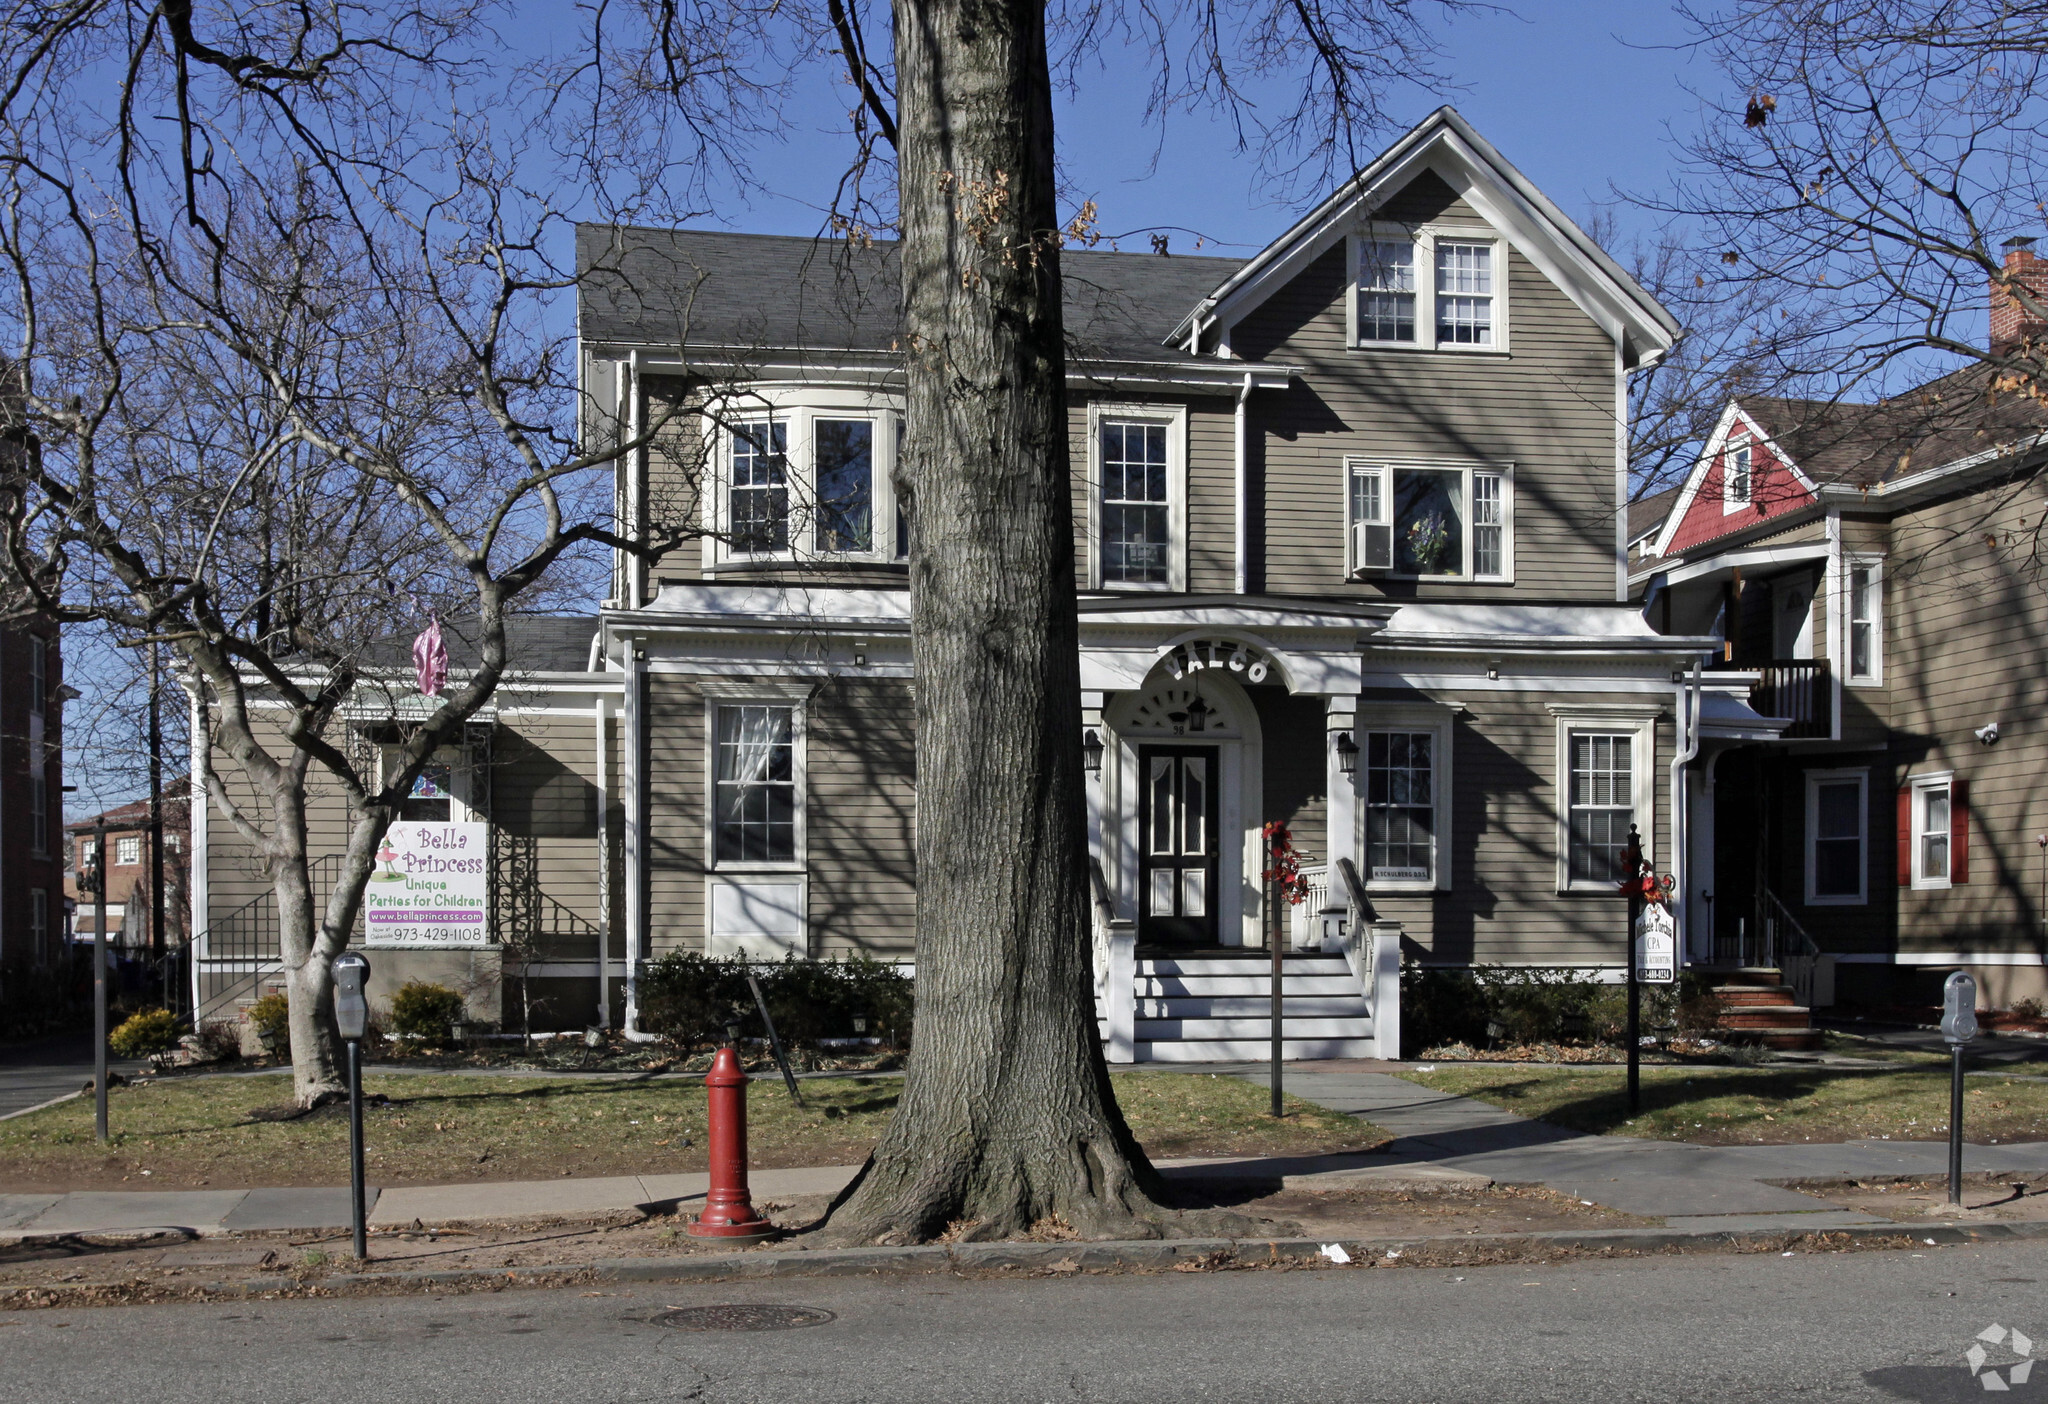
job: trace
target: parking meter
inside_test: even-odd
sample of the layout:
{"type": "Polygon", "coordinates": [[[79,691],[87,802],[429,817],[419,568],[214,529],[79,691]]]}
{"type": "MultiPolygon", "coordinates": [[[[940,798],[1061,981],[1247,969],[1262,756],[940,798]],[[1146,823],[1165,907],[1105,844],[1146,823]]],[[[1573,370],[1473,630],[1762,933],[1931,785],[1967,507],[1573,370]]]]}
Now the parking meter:
{"type": "Polygon", "coordinates": [[[1975,1011],[1977,996],[1976,982],[1968,973],[1958,971],[1949,975],[1944,986],[1944,1002],[1940,1031],[1945,1041],[1958,1046],[1973,1039],[1980,1033],[1975,1011]]]}
{"type": "Polygon", "coordinates": [[[367,1259],[366,1194],[363,1148],[360,1043],[367,1031],[368,1015],[366,987],[371,971],[369,961],[359,953],[348,950],[336,958],[332,965],[335,1017],[341,1035],[347,1043],[350,1116],[351,1183],[354,1255],[359,1261],[367,1259]]]}
{"type": "Polygon", "coordinates": [[[1975,1013],[1977,984],[1969,974],[1958,971],[1950,974],[1944,984],[1944,1001],[1940,1030],[1952,1053],[1949,1179],[1949,1205],[1961,1205],[1964,1093],[1964,1047],[1980,1032],[1975,1013]]]}
{"type": "Polygon", "coordinates": [[[355,952],[344,952],[333,962],[332,971],[335,987],[335,1014],[341,1037],[351,1041],[363,1039],[367,1031],[368,1007],[365,990],[371,972],[369,963],[365,957],[355,952]]]}

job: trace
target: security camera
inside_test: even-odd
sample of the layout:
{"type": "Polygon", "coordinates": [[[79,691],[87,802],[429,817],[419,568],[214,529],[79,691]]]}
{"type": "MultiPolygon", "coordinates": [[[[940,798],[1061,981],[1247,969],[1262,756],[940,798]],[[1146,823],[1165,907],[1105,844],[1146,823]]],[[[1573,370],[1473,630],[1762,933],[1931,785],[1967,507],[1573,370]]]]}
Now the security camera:
{"type": "Polygon", "coordinates": [[[1988,746],[1995,743],[1999,738],[1999,725],[1995,720],[1976,730],[1974,734],[1981,743],[1988,746]]]}

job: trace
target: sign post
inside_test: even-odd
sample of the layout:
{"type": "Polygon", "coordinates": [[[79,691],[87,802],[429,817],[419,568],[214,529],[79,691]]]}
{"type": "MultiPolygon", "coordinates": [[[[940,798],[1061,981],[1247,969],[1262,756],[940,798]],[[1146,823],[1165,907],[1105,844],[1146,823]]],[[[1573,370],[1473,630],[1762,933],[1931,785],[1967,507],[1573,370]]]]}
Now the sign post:
{"type": "Polygon", "coordinates": [[[1668,984],[1676,980],[1676,929],[1651,865],[1644,859],[1639,831],[1632,823],[1628,835],[1620,890],[1628,902],[1629,947],[1627,973],[1626,1067],[1629,1115],[1636,1116],[1640,1108],[1641,985],[1645,982],[1668,984]]]}
{"type": "Polygon", "coordinates": [[[1960,1207],[1963,1166],[1964,1047],[1978,1035],[1979,1028],[1975,1013],[1977,990],[1975,980],[1968,974],[1959,970],[1949,976],[1944,985],[1944,1009],[1939,1030],[1952,1052],[1952,1068],[1948,1205],[1960,1207]]]}
{"type": "Polygon", "coordinates": [[[348,1049],[348,1063],[353,1251],[357,1261],[367,1260],[366,1197],[362,1117],[360,1043],[367,1030],[368,1008],[365,991],[370,972],[369,961],[359,953],[345,950],[332,965],[336,1022],[348,1049]]]}
{"type": "Polygon", "coordinates": [[[109,1077],[108,1057],[107,980],[106,852],[107,830],[103,815],[95,828],[94,849],[91,870],[96,909],[93,961],[95,1044],[95,1129],[97,1142],[104,1143],[109,1139],[108,1087],[109,1077]]]}

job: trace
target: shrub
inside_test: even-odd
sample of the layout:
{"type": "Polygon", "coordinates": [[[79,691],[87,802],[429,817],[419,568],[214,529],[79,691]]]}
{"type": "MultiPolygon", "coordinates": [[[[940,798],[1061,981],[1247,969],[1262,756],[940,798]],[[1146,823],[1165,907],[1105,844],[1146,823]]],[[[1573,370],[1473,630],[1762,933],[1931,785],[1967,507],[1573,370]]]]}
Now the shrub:
{"type": "MultiPolygon", "coordinates": [[[[855,1037],[854,1018],[867,1018],[866,1036],[906,1040],[912,1029],[914,984],[893,965],[863,955],[841,960],[811,961],[791,957],[779,963],[755,963],[752,968],[779,1036],[788,1046],[814,1045],[822,1040],[855,1037]]],[[[727,1020],[737,1019],[744,1037],[765,1036],[747,977],[748,963],[738,958],[715,958],[692,952],[672,952],[646,967],[641,978],[641,1006],[644,1025],[684,1049],[723,1042],[727,1020]]]]}
{"type": "Polygon", "coordinates": [[[261,1039],[267,1042],[284,1042],[288,1040],[289,1006],[287,995],[275,991],[258,999],[248,1007],[246,1017],[261,1039]]]}
{"type": "Polygon", "coordinates": [[[208,1021],[200,1025],[196,1032],[199,1057],[211,1061],[231,1061],[240,1058],[241,1044],[239,1031],[235,1023],[228,1021],[208,1021]]]}
{"type": "Polygon", "coordinates": [[[177,1046],[179,1035],[178,1017],[159,1007],[137,1012],[120,1024],[109,1036],[109,1047],[115,1055],[125,1058],[139,1058],[167,1051],[177,1046]]]}
{"type": "Polygon", "coordinates": [[[2026,1020],[2039,1021],[2043,1019],[2044,1013],[2048,1013],[2048,1008],[2040,998],[2025,997],[2015,1001],[2012,1007],[2012,1013],[2026,1020]]]}
{"type": "Polygon", "coordinates": [[[394,1032],[433,1043],[447,1042],[451,1036],[451,1025],[465,1017],[465,1001],[460,993],[443,985],[414,980],[401,987],[392,998],[390,1024],[394,1032]]]}
{"type": "MultiPolygon", "coordinates": [[[[1402,983],[1404,1045],[1412,1052],[1461,1042],[1476,1047],[1510,1044],[1591,1041],[1618,1045],[1626,1041],[1627,986],[1596,981],[1572,969],[1488,966],[1433,968],[1404,967],[1402,983]]],[[[1721,1009],[1706,978],[1687,971],[1678,984],[1646,984],[1641,987],[1640,1030],[1644,1036],[1711,1032],[1721,1009]]]]}

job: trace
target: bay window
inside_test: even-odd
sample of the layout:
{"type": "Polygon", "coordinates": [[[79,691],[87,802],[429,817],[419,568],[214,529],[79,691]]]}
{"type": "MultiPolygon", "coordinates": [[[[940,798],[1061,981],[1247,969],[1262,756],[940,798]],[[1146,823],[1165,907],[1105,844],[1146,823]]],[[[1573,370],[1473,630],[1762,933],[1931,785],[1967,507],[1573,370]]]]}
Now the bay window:
{"type": "Polygon", "coordinates": [[[1493,230],[1424,226],[1416,228],[1389,225],[1371,227],[1351,240],[1352,294],[1347,308],[1352,346],[1486,352],[1506,350],[1505,244],[1493,230]]]}
{"type": "Polygon", "coordinates": [[[734,428],[731,432],[731,455],[729,497],[730,530],[733,549],[737,552],[778,552],[787,550],[790,538],[787,445],[787,423],[779,421],[764,421],[734,428]]]}
{"type": "Polygon", "coordinates": [[[1355,459],[1348,464],[1348,574],[1383,572],[1402,577],[1485,580],[1505,580],[1511,576],[1511,475],[1506,468],[1389,463],[1355,459]]]}
{"type": "Polygon", "coordinates": [[[821,558],[883,560],[903,558],[907,532],[888,478],[903,437],[901,416],[891,412],[870,412],[866,397],[844,396],[847,408],[839,408],[828,395],[824,404],[790,403],[763,414],[713,416],[712,432],[723,479],[710,511],[720,539],[706,546],[705,563],[821,558]]]}
{"type": "Polygon", "coordinates": [[[818,419],[813,424],[818,502],[816,548],[820,553],[867,552],[872,545],[873,452],[874,426],[868,419],[818,419]]]}

